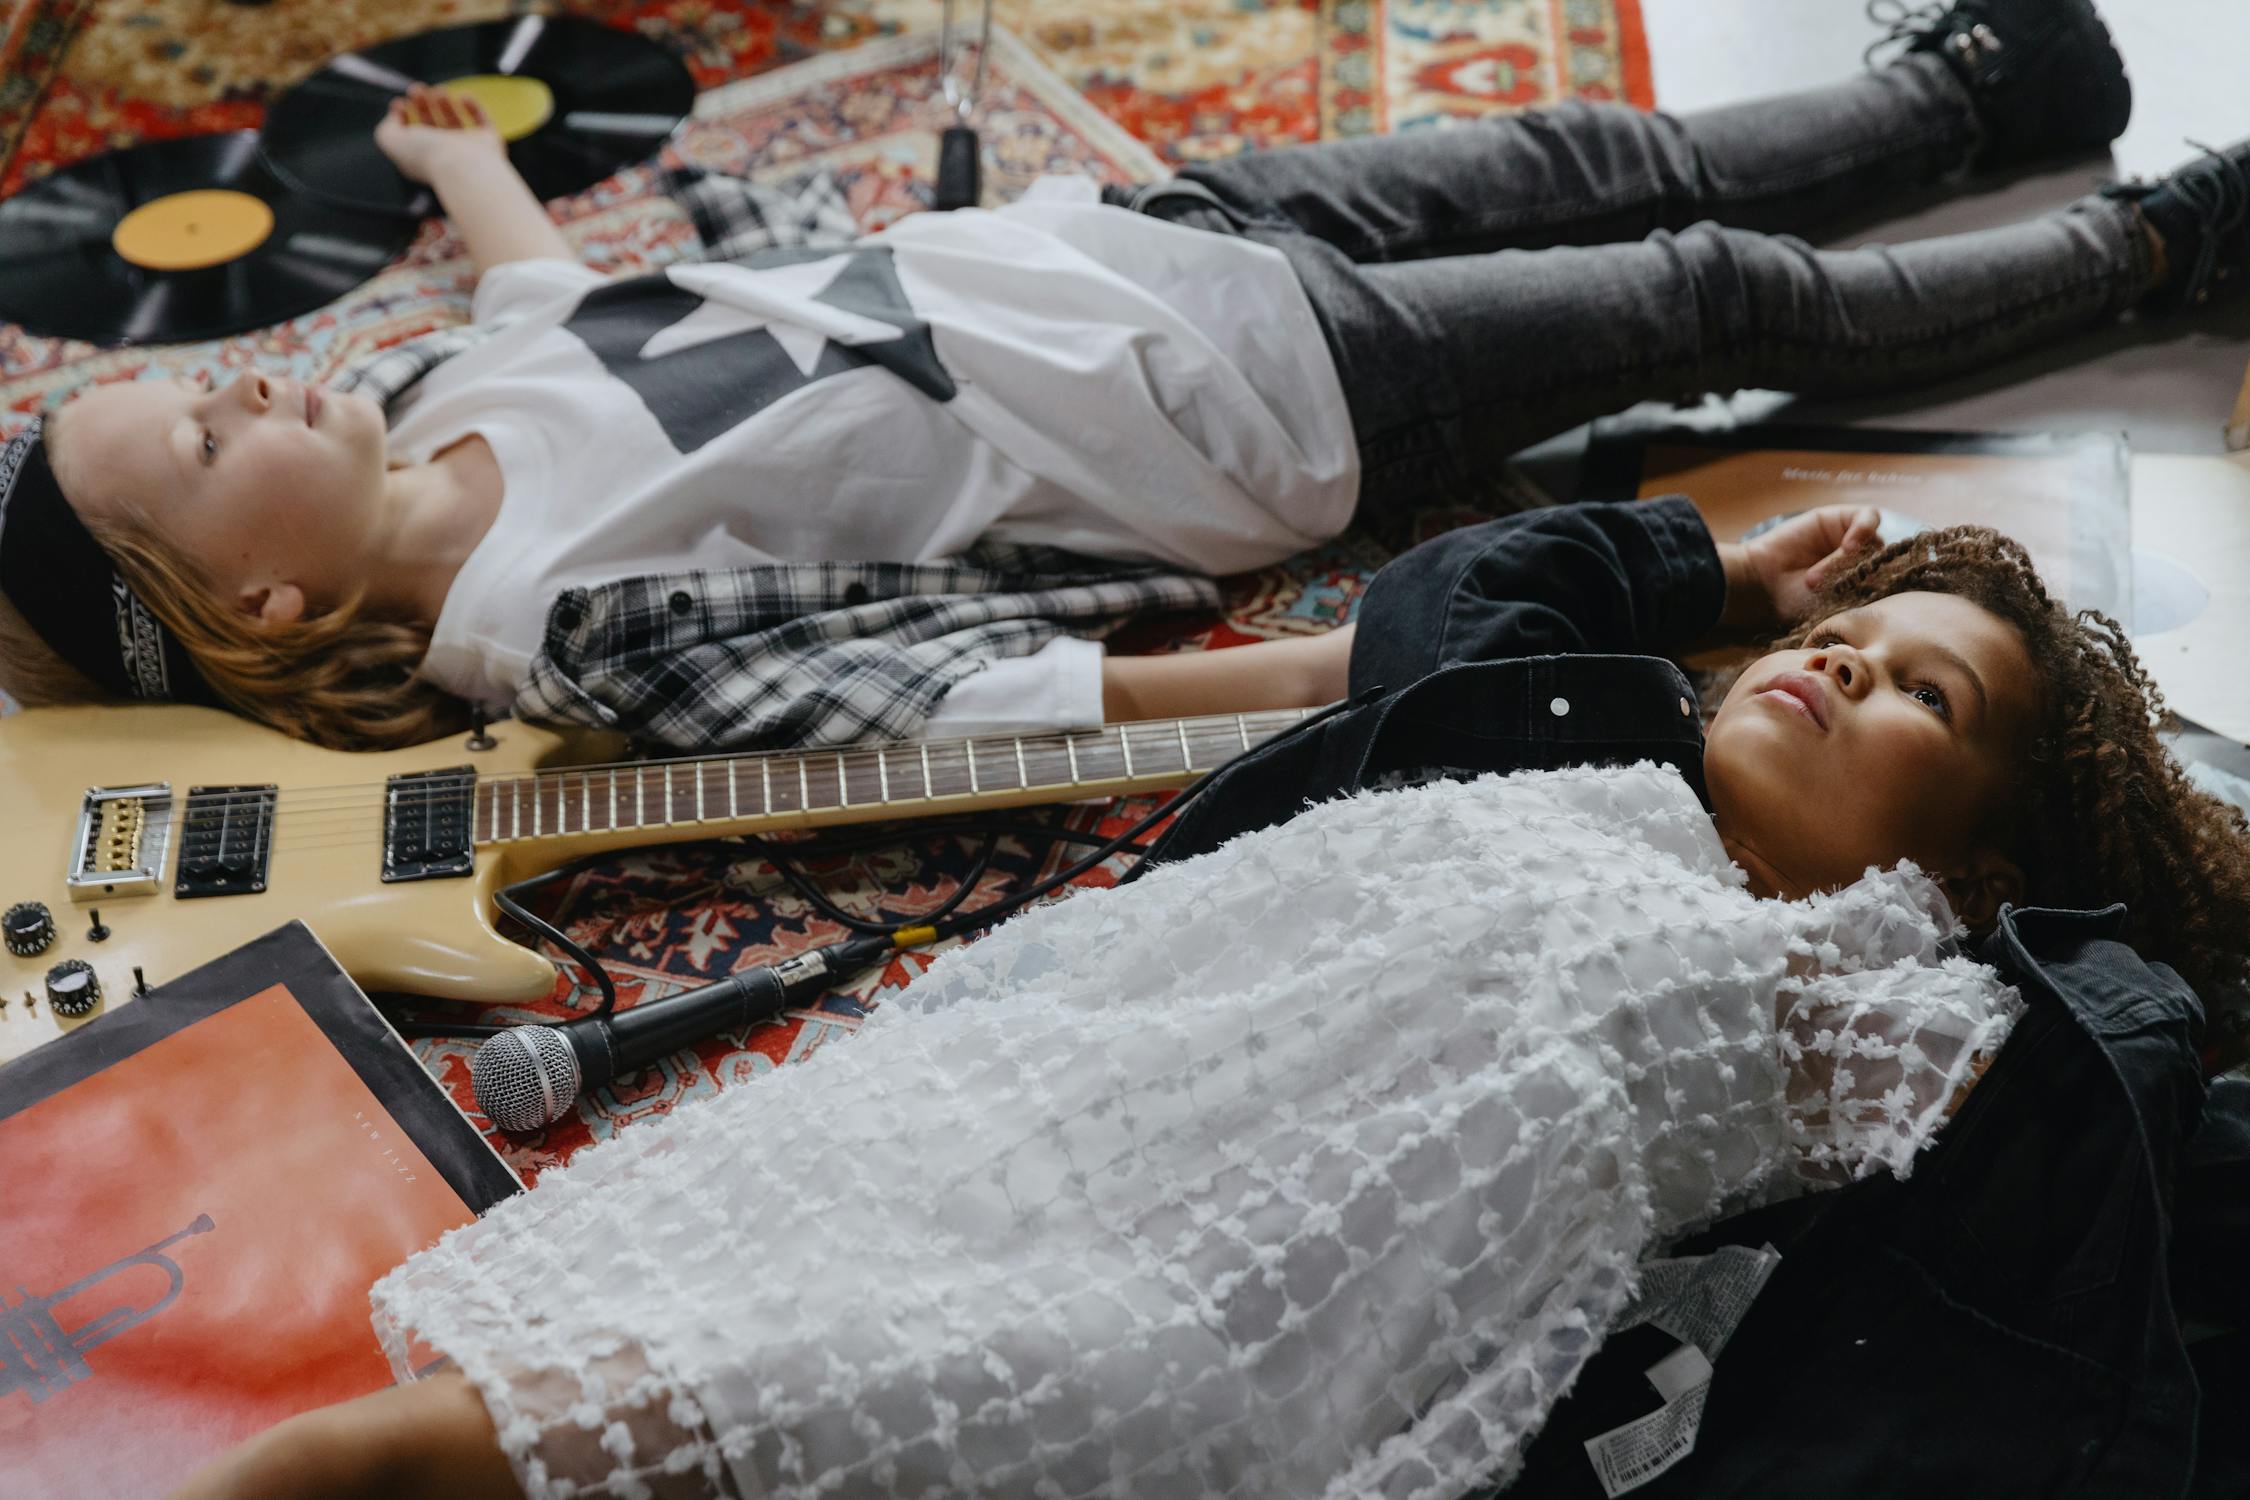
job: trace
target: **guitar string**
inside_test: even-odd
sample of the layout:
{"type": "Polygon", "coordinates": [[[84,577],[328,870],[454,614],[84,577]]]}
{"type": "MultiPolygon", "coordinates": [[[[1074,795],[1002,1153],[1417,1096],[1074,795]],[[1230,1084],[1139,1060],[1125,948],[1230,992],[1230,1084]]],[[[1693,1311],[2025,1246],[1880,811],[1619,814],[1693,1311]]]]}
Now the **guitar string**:
{"type": "MultiPolygon", "coordinates": [[[[552,771],[527,773],[532,776],[639,770],[645,772],[690,765],[790,760],[827,761],[838,755],[872,757],[879,751],[886,755],[914,754],[924,747],[964,753],[971,743],[980,743],[984,753],[1008,756],[1020,739],[1026,753],[1062,753],[1066,744],[1077,743],[1081,751],[1107,748],[1114,733],[1122,741],[1130,730],[1135,741],[1175,742],[1180,727],[1197,734],[1208,730],[1234,740],[1236,720],[1244,720],[1246,727],[1285,727],[1315,711],[1290,709],[1165,720],[1138,721],[1092,729],[1025,736],[994,735],[923,741],[906,741],[761,751],[722,752],[657,760],[626,760],[559,766],[552,771]]],[[[284,789],[275,794],[283,798],[314,793],[361,793],[389,789],[390,781],[338,783],[284,789]]],[[[255,802],[260,794],[246,791],[236,801],[255,802]]],[[[451,775],[443,768],[436,771],[406,775],[451,775]]],[[[474,766],[459,774],[475,778],[474,766]]]]}
{"type": "MultiPolygon", "coordinates": [[[[472,768],[449,782],[419,781],[397,790],[390,781],[329,784],[198,797],[196,810],[259,806],[302,814],[337,808],[410,806],[419,801],[443,801],[480,787],[557,781],[565,777],[635,773],[640,780],[672,770],[734,766],[754,762],[805,762],[807,774],[825,781],[836,775],[835,757],[844,756],[848,769],[879,778],[878,748],[886,759],[909,756],[905,771],[916,775],[923,747],[955,758],[963,769],[973,754],[979,767],[997,757],[1004,772],[1019,745],[1026,755],[1057,756],[1137,752],[1158,758],[1177,748],[1180,732],[1240,744],[1237,719],[1254,744],[1312,711],[1283,710],[1177,720],[1147,721],[1055,735],[982,737],[791,750],[734,752],[651,761],[597,762],[486,778],[472,768]]],[[[403,774],[442,777],[450,772],[403,774]]]]}
{"type": "MultiPolygon", "coordinates": [[[[509,809],[495,817],[480,809],[475,821],[493,827],[506,824],[508,833],[474,834],[473,847],[486,848],[535,843],[553,838],[588,838],[704,828],[710,838],[742,825],[814,817],[826,824],[910,820],[973,810],[993,797],[1053,793],[1049,801],[1097,800],[1113,795],[1145,795],[1176,789],[1167,785],[1122,792],[1091,791],[1103,783],[1088,777],[1080,782],[1059,781],[988,787],[972,793],[966,786],[939,789],[934,795],[846,802],[816,800],[806,807],[776,801],[772,807],[719,811],[709,808],[698,818],[691,796],[675,790],[667,817],[660,798],[655,816],[630,816],[599,827],[568,797],[559,816],[552,798],[537,819],[516,820],[509,809]],[[574,823],[578,826],[548,827],[550,821],[574,823]]],[[[267,846],[274,853],[382,842],[388,821],[379,805],[330,809],[309,821],[302,816],[277,824],[267,846]]],[[[1194,770],[1144,774],[1194,776],[1194,770]]],[[[596,815],[608,810],[596,799],[596,815]]]]}
{"type": "MultiPolygon", "coordinates": [[[[251,815],[288,813],[297,822],[328,816],[387,813],[424,804],[475,799],[480,818],[494,796],[529,791],[522,801],[567,807],[590,792],[606,803],[613,779],[619,800],[665,802],[664,770],[676,773],[668,793],[671,803],[694,802],[699,782],[706,802],[740,794],[740,777],[721,773],[743,761],[729,758],[698,758],[671,762],[627,763],[640,774],[571,766],[501,777],[464,777],[453,782],[395,790],[371,782],[317,802],[305,800],[314,789],[302,789],[294,800],[289,792],[196,797],[196,813],[242,810],[251,815]]],[[[968,786],[966,757],[955,753],[948,763],[933,766],[933,789],[886,797],[880,791],[884,771],[911,784],[921,782],[919,759],[886,768],[861,752],[843,751],[846,800],[782,806],[777,797],[773,812],[840,810],[1026,790],[1055,790],[1208,769],[1191,764],[1205,750],[1213,766],[1239,751],[1239,737],[1231,732],[1216,738],[1191,733],[1186,765],[1173,765],[1181,737],[1172,732],[1134,750],[1154,763],[1125,771],[1122,752],[1113,744],[1078,746],[1079,756],[1107,755],[1120,761],[1114,769],[1104,765],[1071,779],[1046,779],[1049,761],[1064,757],[1057,749],[1026,744],[1023,756],[1039,755],[1043,763],[1030,781],[1023,781],[1012,749],[978,754],[978,774],[990,783],[968,786]],[[848,795],[869,782],[877,789],[862,798],[848,795]]],[[[785,774],[773,784],[801,798],[805,780],[818,792],[835,793],[838,779],[835,751],[786,756],[806,761],[803,775],[785,774]]],[[[754,784],[763,797],[764,777],[754,784]]],[[[512,800],[500,815],[514,812],[512,800]]]]}
{"type": "MultiPolygon", "coordinates": [[[[320,851],[357,849],[372,852],[381,849],[384,837],[379,827],[339,831],[327,836],[309,836],[272,844],[271,853],[299,855],[320,851]]],[[[635,836],[641,844],[647,842],[645,835],[668,830],[687,830],[697,826],[693,820],[684,819],[668,824],[654,823],[612,830],[596,829],[553,837],[600,837],[611,832],[635,836]]],[[[869,818],[867,822],[896,822],[906,825],[976,812],[976,807],[935,807],[922,817],[869,818]]],[[[713,819],[708,830],[693,837],[668,842],[688,843],[731,836],[722,824],[730,820],[713,819]]],[[[529,844],[536,842],[528,836],[520,840],[476,840],[473,852],[501,849],[516,843],[529,844]]],[[[808,833],[862,826],[849,820],[833,820],[803,829],[808,833]]],[[[1152,789],[1134,796],[1162,797],[1179,788],[1152,789]]],[[[763,828],[740,831],[771,835],[781,829],[763,828]]],[[[746,815],[736,822],[750,822],[754,815],[746,815]]],[[[620,844],[620,853],[635,844],[620,844]]],[[[788,818],[786,811],[774,816],[788,818]]],[[[815,812],[835,811],[828,807],[815,812]]]]}
{"type": "MultiPolygon", "coordinates": [[[[601,828],[592,827],[590,818],[580,828],[541,829],[536,835],[520,832],[522,818],[514,806],[488,813],[489,801],[476,806],[472,821],[487,822],[496,829],[503,818],[511,824],[508,836],[473,837],[474,846],[491,847],[552,837],[581,837],[695,827],[701,823],[717,827],[769,819],[888,809],[896,817],[901,809],[967,802],[985,796],[1010,794],[1021,791],[1066,793],[1076,788],[1125,779],[1122,768],[1112,776],[1098,771],[1074,781],[1060,780],[996,785],[974,789],[948,781],[944,789],[925,794],[884,799],[878,794],[861,801],[816,801],[799,805],[805,787],[792,776],[775,789],[793,793],[791,805],[782,805],[778,796],[772,806],[756,811],[694,816],[686,811],[695,805],[694,787],[673,787],[668,800],[660,788],[657,795],[660,812],[672,815],[651,819],[640,816],[647,797],[635,797],[636,816],[601,828]]],[[[292,815],[285,823],[279,820],[279,809],[268,808],[262,815],[276,820],[275,830],[269,837],[269,851],[276,853],[380,842],[389,813],[397,803],[411,804],[411,798],[392,801],[363,797],[352,803],[333,803],[310,809],[297,805],[286,808],[292,815]]],[[[555,783],[559,795],[542,801],[532,825],[539,828],[549,816],[568,822],[572,798],[583,798],[592,787],[571,788],[563,779],[580,773],[580,768],[569,767],[531,777],[513,777],[493,785],[555,783]]],[[[1183,725],[1176,724],[1172,731],[1159,736],[1161,743],[1144,746],[1142,753],[1153,756],[1159,748],[1177,748],[1183,725]]],[[[706,758],[721,763],[766,757],[797,758],[798,752],[756,752],[745,756],[706,758]]],[[[1212,755],[1209,763],[1216,765],[1238,752],[1239,734],[1224,734],[1225,753],[1212,755]]],[[[834,794],[834,766],[824,766],[812,790],[834,794]]],[[[432,792],[426,800],[463,794],[459,786],[445,792],[432,792]]],[[[1194,739],[1203,737],[1200,729],[1191,737],[1188,761],[1196,760],[1194,739]]],[[[836,752],[813,752],[812,758],[824,762],[836,752]]],[[[704,802],[707,808],[715,789],[706,782],[704,802]]],[[[863,763],[852,768],[871,774],[875,768],[863,763]]],[[[259,799],[234,799],[255,809],[259,799]]],[[[1153,768],[1135,775],[1173,774],[1153,768]]],[[[937,812],[958,810],[950,805],[933,809],[937,812]]],[[[465,789],[474,798],[476,783],[465,789]]],[[[1209,741],[1199,748],[1214,749],[1209,741]]],[[[857,821],[831,818],[828,822],[857,821]]],[[[1286,717],[1302,717],[1291,710],[1286,717]]],[[[621,782],[620,795],[629,790],[621,782]]],[[[645,763],[619,763],[638,767],[645,763]]],[[[871,816],[864,821],[885,820],[871,816]]],[[[1194,771],[1193,764],[1181,769],[1194,771]]],[[[694,761],[672,764],[699,764],[694,761]]],[[[731,799],[738,809],[739,799],[731,799]]]]}

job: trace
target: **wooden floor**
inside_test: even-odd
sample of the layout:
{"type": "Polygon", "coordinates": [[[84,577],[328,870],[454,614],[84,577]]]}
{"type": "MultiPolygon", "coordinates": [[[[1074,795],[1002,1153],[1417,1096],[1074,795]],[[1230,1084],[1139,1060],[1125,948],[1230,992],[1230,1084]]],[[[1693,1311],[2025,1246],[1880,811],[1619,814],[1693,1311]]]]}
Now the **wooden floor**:
{"type": "MultiPolygon", "coordinates": [[[[1795,404],[1791,419],[1850,420],[1905,426],[2028,429],[2122,428],[2141,452],[2217,452],[2221,427],[2250,358],[2250,289],[2231,305],[2191,323],[2121,330],[2008,366],[1987,376],[1880,402],[1795,404]]],[[[2250,95],[2240,83],[2250,52],[2250,7],[2239,0],[2097,0],[2135,85],[2134,119],[2110,155],[2056,164],[1860,233],[1856,239],[1892,241],[2000,224],[2068,202],[2107,178],[2162,172],[2194,152],[2187,137],[2220,146],[2250,135],[2250,95]]],[[[1644,0],[1658,103],[1667,110],[1682,111],[1848,75],[1879,28],[1866,20],[1859,0],[1644,0]]]]}

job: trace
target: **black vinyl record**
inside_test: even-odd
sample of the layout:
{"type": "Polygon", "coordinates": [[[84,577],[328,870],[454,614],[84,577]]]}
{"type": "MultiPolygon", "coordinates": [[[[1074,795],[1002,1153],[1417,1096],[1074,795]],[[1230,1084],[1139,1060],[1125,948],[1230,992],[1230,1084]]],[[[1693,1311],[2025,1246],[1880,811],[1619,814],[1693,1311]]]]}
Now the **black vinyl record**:
{"type": "MultiPolygon", "coordinates": [[[[270,325],[329,303],[383,270],[407,246],[417,227],[409,220],[319,207],[288,191],[260,164],[258,132],[244,130],[149,143],[92,157],[57,171],[0,202],[0,317],[37,334],[75,338],[106,345],[194,342],[270,325]],[[178,194],[218,189],[260,200],[271,215],[270,229],[250,235],[240,253],[214,264],[188,269],[154,269],[126,260],[112,240],[127,215],[178,194]]],[[[177,217],[167,232],[172,243],[190,243],[198,226],[189,214],[177,217]]]]}
{"type": "Polygon", "coordinates": [[[265,148],[290,186],[328,202],[416,217],[436,211],[431,195],[402,176],[373,144],[373,133],[392,100],[416,82],[439,86],[465,77],[495,75],[539,81],[551,95],[551,114],[508,146],[514,165],[541,201],[582,191],[610,174],[654,154],[694,107],[695,85],[684,64],[666,48],[641,36],[573,18],[527,15],[418,33],[334,57],[274,103],[264,126],[265,148]]]}

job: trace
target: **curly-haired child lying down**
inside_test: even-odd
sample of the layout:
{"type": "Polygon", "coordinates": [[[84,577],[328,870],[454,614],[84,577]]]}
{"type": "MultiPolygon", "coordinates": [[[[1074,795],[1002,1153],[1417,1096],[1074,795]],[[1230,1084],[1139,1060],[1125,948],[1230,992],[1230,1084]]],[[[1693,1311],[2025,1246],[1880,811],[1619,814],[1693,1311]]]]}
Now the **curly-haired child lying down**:
{"type": "Polygon", "coordinates": [[[1414,682],[1281,746],[1182,818],[1184,845],[1146,880],[1029,912],[934,966],[852,1044],[627,1133],[400,1268],[374,1289],[378,1328],[395,1352],[416,1338],[451,1356],[454,1371],[286,1422],[203,1471],[182,1496],[1092,1493],[1453,1493],[1501,1477],[1625,1304],[1637,1259],[1713,1216],[1875,1170],[1906,1171],[2003,1041],[2022,1002],[1998,974],[1948,946],[2016,904],[2131,904],[2126,935],[2215,998],[2239,989],[2250,917],[2243,820],[2188,785],[2153,734],[2160,702],[2115,623],[2054,604],[2015,544],[1974,528],[1923,534],[1860,560],[1873,512],[1815,511],[1747,545],[1715,546],[1690,506],[1674,501],[1539,512],[1438,538],[1379,576],[1351,644],[1353,678],[1414,682]],[[1723,623],[1788,631],[1736,678],[1701,737],[1683,676],[1660,657],[1723,623]],[[1480,672],[1481,721],[1409,722],[1446,674],[1480,672]],[[1352,756],[1361,791],[1304,810],[1289,777],[1352,756]]]}

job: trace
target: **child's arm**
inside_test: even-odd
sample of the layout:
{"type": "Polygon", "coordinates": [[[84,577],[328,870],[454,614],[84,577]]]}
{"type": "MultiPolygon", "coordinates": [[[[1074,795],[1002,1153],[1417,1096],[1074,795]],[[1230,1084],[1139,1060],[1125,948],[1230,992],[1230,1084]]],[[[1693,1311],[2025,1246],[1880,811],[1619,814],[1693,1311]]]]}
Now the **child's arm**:
{"type": "Polygon", "coordinates": [[[1103,663],[1103,706],[1105,722],[1242,713],[1272,709],[1322,706],[1344,697],[1353,627],[1349,625],[1311,637],[1254,643],[1210,651],[1143,656],[1107,656],[1103,663]]]}
{"type": "Polygon", "coordinates": [[[416,85],[409,94],[396,99],[375,133],[376,143],[407,178],[430,185],[482,273],[507,262],[532,259],[577,260],[577,256],[510,161],[504,143],[474,99],[416,85]]]}

